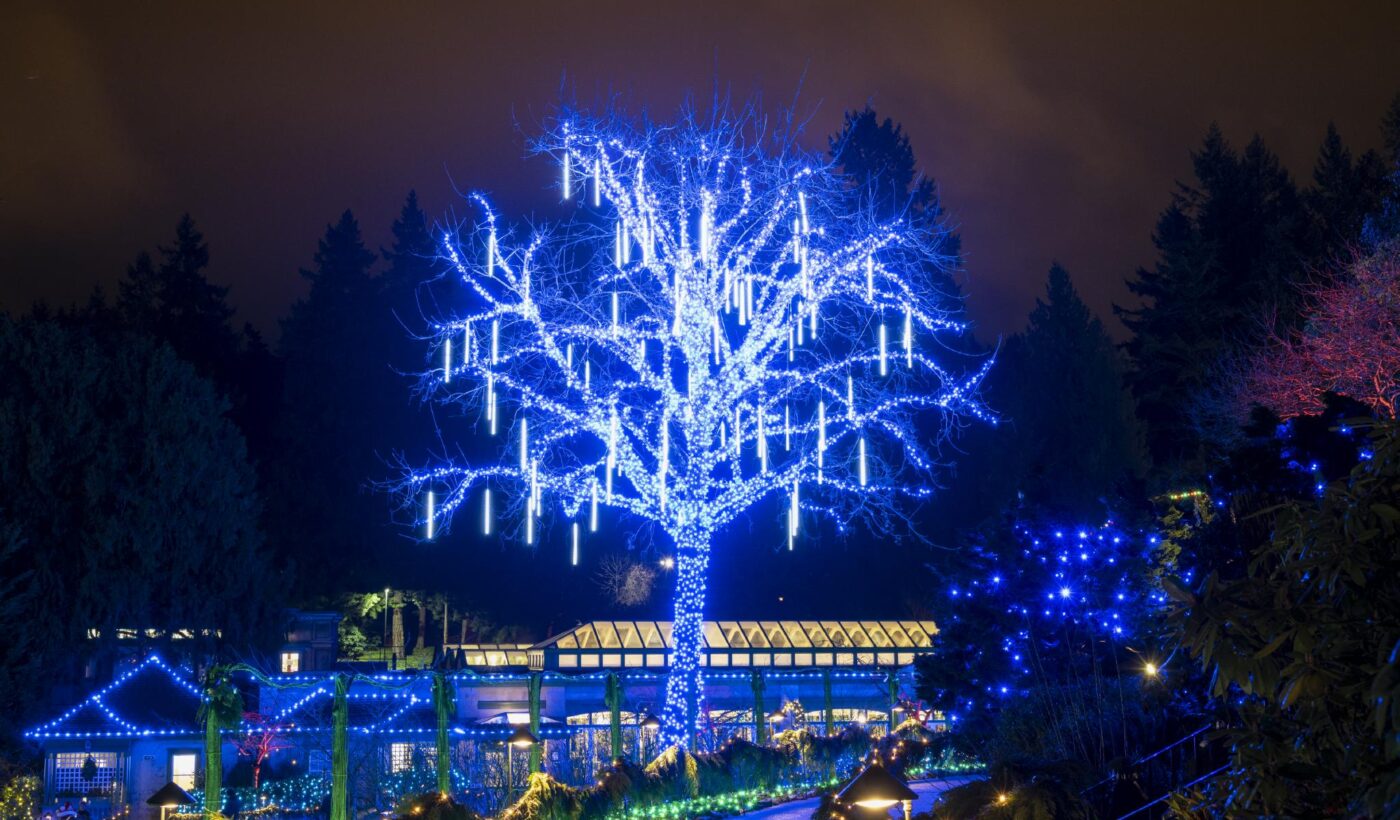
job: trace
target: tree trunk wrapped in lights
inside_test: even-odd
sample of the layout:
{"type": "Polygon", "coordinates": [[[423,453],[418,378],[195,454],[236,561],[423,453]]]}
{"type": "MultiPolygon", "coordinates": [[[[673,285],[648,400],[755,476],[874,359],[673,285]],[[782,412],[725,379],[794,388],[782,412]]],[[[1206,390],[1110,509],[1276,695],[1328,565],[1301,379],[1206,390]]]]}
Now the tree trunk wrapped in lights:
{"type": "Polygon", "coordinates": [[[948,346],[920,342],[963,332],[950,299],[931,283],[945,261],[925,228],[876,220],[852,183],[823,160],[764,130],[758,117],[686,117],[675,127],[641,127],[619,116],[596,120],[566,113],[537,145],[560,162],[563,199],[579,201],[577,218],[527,234],[504,229],[483,196],[472,195],[484,215],[474,232],[448,232],[443,251],[467,292],[462,312],[437,318],[431,327],[435,367],[422,379],[425,394],[481,413],[483,433],[500,437],[497,460],[449,460],[407,471],[400,487],[429,539],[464,509],[481,510],[483,531],[490,535],[508,520],[527,544],[537,542],[546,509],[571,526],[573,562],[579,561],[580,535],[598,529],[600,509],[613,509],[650,523],[673,540],[677,558],[671,661],[662,711],[664,742],[692,746],[703,688],[700,661],[708,558],[716,533],[763,501],[780,501],[787,518],[781,537],[793,549],[807,513],[823,514],[842,531],[858,512],[888,523],[893,496],[927,497],[935,446],[958,419],[987,416],[975,395],[991,359],[963,360],[948,346]]]}

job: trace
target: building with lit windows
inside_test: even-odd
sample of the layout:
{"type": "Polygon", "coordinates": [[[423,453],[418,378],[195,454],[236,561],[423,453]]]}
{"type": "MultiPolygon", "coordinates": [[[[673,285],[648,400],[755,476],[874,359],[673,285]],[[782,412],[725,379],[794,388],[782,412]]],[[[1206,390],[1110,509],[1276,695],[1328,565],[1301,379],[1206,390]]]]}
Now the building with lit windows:
{"type": "MultiPolygon", "coordinates": [[[[660,713],[671,642],[670,622],[594,620],[535,644],[456,644],[447,646],[436,663],[454,685],[456,700],[452,727],[453,767],[469,800],[488,809],[507,772],[518,782],[526,775],[522,758],[506,762],[505,739],[538,712],[532,731],[540,739],[543,768],[561,781],[585,784],[611,757],[609,733],[614,708],[623,728],[623,747],[628,757],[647,757],[658,751],[651,718],[660,713]],[[606,695],[611,680],[622,696],[611,708],[606,695]]],[[[829,733],[857,723],[878,734],[904,718],[899,712],[912,697],[914,659],[931,651],[936,626],[930,621],[715,621],[704,624],[705,701],[698,734],[701,747],[805,725],[829,733]]],[[[96,819],[128,809],[141,820],[153,820],[160,812],[144,800],[170,780],[191,791],[203,784],[203,728],[198,719],[201,696],[191,674],[153,656],[140,662],[64,714],[26,733],[45,748],[45,805],[88,798],[96,819]]],[[[388,809],[400,794],[431,788],[435,745],[430,673],[382,670],[357,676],[346,700],[356,807],[388,809]]],[[[329,781],[333,670],[304,668],[246,682],[245,701],[278,736],[264,769],[269,785],[239,801],[243,810],[276,801],[289,813],[317,807],[318,785],[329,781]],[[273,783],[298,783],[267,793],[273,783]]],[[[226,788],[241,789],[236,729],[227,733],[224,754],[226,788]]]]}

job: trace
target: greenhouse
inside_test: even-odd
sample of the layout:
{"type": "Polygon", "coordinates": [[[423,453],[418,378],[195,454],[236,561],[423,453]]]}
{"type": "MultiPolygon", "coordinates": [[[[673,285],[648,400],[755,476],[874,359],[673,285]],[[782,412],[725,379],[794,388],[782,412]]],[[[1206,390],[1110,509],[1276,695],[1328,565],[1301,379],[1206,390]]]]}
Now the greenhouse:
{"type": "MultiPolygon", "coordinates": [[[[315,810],[325,798],[330,777],[336,680],[352,681],[344,696],[353,802],[362,809],[391,807],[401,796],[431,788],[436,755],[433,680],[437,672],[451,685],[451,774],[471,802],[485,810],[501,805],[509,786],[519,789],[533,764],[564,783],[585,784],[614,759],[646,760],[661,752],[657,728],[671,645],[671,623],[652,621],[592,621],[535,644],[448,644],[433,671],[353,673],[341,668],[291,674],[246,673],[237,677],[246,707],[241,725],[224,731],[223,786],[241,808],[293,814],[315,810]],[[528,751],[510,739],[524,726],[533,740],[528,751]]],[[[696,748],[716,749],[735,738],[761,741],[779,732],[806,727],[829,736],[856,725],[877,736],[886,732],[911,708],[912,662],[930,651],[936,626],[930,621],[713,621],[704,624],[705,695],[696,748]]],[[[65,713],[26,733],[45,747],[45,804],[82,801],[104,815],[126,812],[148,819],[161,813],[145,799],[170,781],[198,797],[205,779],[203,696],[192,671],[150,655],[65,713]]]]}

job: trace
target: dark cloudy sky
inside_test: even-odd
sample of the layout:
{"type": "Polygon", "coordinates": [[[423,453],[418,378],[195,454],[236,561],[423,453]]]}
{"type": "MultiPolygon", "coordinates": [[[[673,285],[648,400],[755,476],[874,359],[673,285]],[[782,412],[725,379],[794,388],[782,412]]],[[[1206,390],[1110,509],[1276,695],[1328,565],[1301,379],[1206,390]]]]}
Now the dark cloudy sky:
{"type": "Polygon", "coordinates": [[[789,102],[799,87],[814,146],[838,124],[842,110],[867,103],[905,124],[925,171],[936,177],[963,235],[971,309],[986,335],[1019,327],[1053,258],[1063,261],[1100,313],[1125,298],[1122,277],[1151,259],[1149,230],[1209,122],[1217,119],[1237,144],[1259,130],[1299,176],[1305,176],[1329,118],[1352,146],[1374,147],[1379,116],[1400,86],[1400,4],[1245,2],[1097,3],[654,2],[334,3],[65,3],[7,0],[0,12],[0,309],[21,309],[37,297],[62,303],[83,297],[99,281],[111,287],[136,251],[166,241],[181,211],[191,210],[212,243],[214,280],[231,285],[241,316],[268,330],[304,287],[296,268],[307,265],[324,225],[351,206],[378,247],[408,188],[418,188],[431,214],[442,215],[457,202],[450,183],[494,191],[508,212],[520,215],[545,204],[552,168],[522,158],[524,137],[565,92],[586,102],[617,93],[663,117],[691,91],[706,96],[716,83],[742,98],[759,93],[774,109],[789,102]]]}

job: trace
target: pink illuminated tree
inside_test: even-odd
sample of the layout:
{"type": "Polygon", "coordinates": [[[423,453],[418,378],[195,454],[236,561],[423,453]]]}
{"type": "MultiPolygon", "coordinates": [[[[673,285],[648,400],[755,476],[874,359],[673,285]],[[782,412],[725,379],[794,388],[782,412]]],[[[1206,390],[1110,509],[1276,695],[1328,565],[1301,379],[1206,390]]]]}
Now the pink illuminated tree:
{"type": "Polygon", "coordinates": [[[239,755],[250,758],[252,773],[252,786],[255,791],[259,786],[262,767],[274,752],[290,748],[290,744],[282,736],[287,727],[256,712],[246,712],[243,717],[244,733],[234,736],[234,743],[239,755]]]}
{"type": "Polygon", "coordinates": [[[1368,405],[1379,415],[1395,419],[1400,405],[1400,248],[1392,246],[1367,255],[1356,254],[1348,267],[1332,282],[1314,287],[1308,294],[1311,305],[1302,327],[1286,337],[1275,337],[1272,343],[1249,363],[1245,374],[1243,395],[1247,402],[1261,404],[1284,418],[1320,411],[1325,393],[1341,394],[1368,405]]]}

